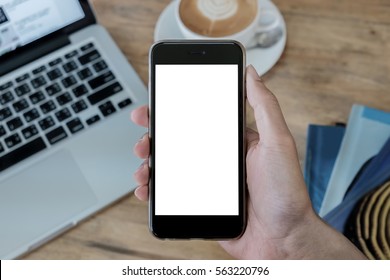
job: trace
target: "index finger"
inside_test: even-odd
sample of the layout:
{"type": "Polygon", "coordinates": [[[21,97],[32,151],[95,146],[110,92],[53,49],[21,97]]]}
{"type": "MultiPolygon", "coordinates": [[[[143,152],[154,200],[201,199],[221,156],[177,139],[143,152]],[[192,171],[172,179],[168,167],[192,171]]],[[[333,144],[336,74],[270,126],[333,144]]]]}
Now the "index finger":
{"type": "Polygon", "coordinates": [[[247,77],[246,81],[247,89],[247,96],[250,106],[254,109],[254,113],[257,127],[262,142],[274,143],[285,136],[289,136],[291,135],[286,123],[277,99],[265,86],[254,68],[251,65],[247,67],[247,77]]]}

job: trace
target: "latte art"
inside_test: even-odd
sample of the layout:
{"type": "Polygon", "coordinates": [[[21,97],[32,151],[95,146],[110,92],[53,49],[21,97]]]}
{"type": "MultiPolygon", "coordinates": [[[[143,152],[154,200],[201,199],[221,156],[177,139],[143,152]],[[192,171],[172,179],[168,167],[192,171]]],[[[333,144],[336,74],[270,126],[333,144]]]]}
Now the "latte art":
{"type": "Polygon", "coordinates": [[[179,15],[183,23],[188,29],[197,34],[209,37],[227,37],[230,35],[235,34],[248,27],[253,22],[256,17],[258,12],[258,8],[257,6],[258,0],[181,0],[179,8],[179,15]]]}
{"type": "Polygon", "coordinates": [[[220,20],[228,18],[233,16],[237,11],[238,6],[236,0],[198,0],[198,4],[197,6],[200,13],[211,20],[220,20]]]}

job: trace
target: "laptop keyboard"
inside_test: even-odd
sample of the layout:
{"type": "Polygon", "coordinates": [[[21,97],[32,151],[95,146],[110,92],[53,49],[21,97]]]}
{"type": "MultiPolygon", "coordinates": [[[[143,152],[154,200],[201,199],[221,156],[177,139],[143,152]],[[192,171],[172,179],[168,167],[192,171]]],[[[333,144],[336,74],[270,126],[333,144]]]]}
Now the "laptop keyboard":
{"type": "Polygon", "coordinates": [[[0,172],[23,160],[88,128],[108,116],[131,104],[131,99],[125,96],[121,98],[112,98],[123,90],[121,83],[117,80],[114,74],[93,43],[89,42],[60,56],[13,79],[2,83],[0,87],[0,172]]]}

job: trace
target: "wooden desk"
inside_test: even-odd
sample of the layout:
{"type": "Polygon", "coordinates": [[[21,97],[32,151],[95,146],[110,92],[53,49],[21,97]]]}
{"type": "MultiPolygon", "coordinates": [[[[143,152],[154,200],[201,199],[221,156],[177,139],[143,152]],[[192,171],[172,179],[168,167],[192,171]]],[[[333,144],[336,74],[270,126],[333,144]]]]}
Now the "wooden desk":
{"type": "MultiPolygon", "coordinates": [[[[289,126],[296,140],[301,162],[305,159],[306,131],[308,123],[330,124],[336,122],[346,122],[352,103],[359,103],[390,111],[390,7],[386,1],[380,0],[274,0],[284,16],[287,24],[288,38],[286,49],[280,61],[264,78],[268,86],[278,97],[289,126]]],[[[26,259],[220,259],[231,258],[219,246],[216,242],[192,241],[161,241],[152,237],[147,228],[147,205],[138,201],[131,195],[111,207],[99,213],[80,225],[26,256],[26,259]]],[[[170,0],[92,0],[98,19],[102,25],[106,27],[146,84],[148,79],[148,50],[153,41],[153,32],[158,16],[170,0]]],[[[248,112],[248,124],[254,128],[252,112],[248,112]]]]}

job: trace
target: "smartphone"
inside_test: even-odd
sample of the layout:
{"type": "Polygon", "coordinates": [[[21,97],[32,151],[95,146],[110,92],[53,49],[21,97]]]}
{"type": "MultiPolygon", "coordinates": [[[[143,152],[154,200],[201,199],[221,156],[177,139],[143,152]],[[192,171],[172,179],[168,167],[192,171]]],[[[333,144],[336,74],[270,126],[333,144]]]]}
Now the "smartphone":
{"type": "Polygon", "coordinates": [[[149,185],[150,189],[149,218],[150,230],[156,237],[178,239],[198,238],[205,239],[227,239],[239,237],[245,229],[245,132],[245,91],[244,87],[245,65],[245,51],[240,43],[233,41],[162,41],[153,45],[150,50],[149,121],[149,134],[151,142],[150,170],[151,174],[149,185]]]}

